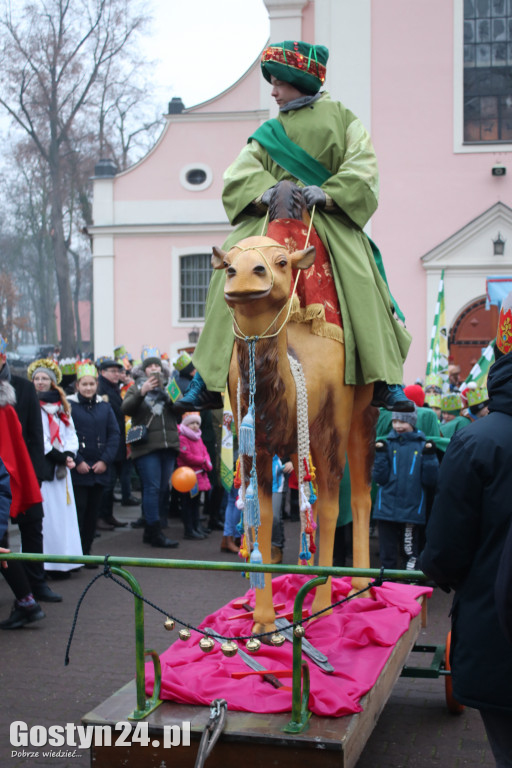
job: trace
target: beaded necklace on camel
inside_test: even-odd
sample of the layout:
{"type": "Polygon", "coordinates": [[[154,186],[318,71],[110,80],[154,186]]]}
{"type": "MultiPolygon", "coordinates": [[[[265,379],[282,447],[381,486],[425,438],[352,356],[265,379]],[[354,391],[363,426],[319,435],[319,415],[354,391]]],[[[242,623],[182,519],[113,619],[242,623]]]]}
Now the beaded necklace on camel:
{"type": "MultiPolygon", "coordinates": [[[[239,430],[239,467],[241,483],[237,507],[241,512],[241,520],[237,528],[243,539],[239,554],[246,558],[250,555],[250,564],[262,564],[262,557],[258,544],[258,532],[261,520],[260,515],[256,461],[255,430],[255,401],[256,385],[255,354],[256,344],[259,340],[277,337],[288,322],[300,273],[298,269],[291,295],[262,334],[250,336],[244,334],[231,309],[234,327],[234,333],[237,338],[247,343],[249,359],[249,390],[248,411],[241,420],[241,389],[239,377],[237,391],[237,407],[239,430]],[[244,457],[252,458],[252,463],[248,485],[245,479],[244,457]],[[286,316],[276,332],[268,332],[288,305],[286,316]],[[254,531],[253,547],[251,552],[251,527],[254,531]]],[[[314,532],[316,525],[313,518],[312,507],[316,500],[316,496],[313,485],[314,473],[309,448],[308,407],[306,382],[300,362],[288,354],[289,365],[296,385],[297,413],[297,448],[301,530],[300,535],[301,545],[299,559],[303,565],[309,563],[316,549],[314,542],[314,532]]],[[[240,248],[240,255],[246,251],[257,251],[267,266],[271,277],[271,289],[274,284],[274,275],[269,263],[261,249],[272,245],[262,245],[258,247],[240,248]]],[[[264,573],[250,573],[251,587],[259,589],[264,589],[264,573]]],[[[313,206],[305,246],[307,248],[312,227],[315,208],[313,206]]],[[[262,228],[266,228],[268,213],[262,228]]]]}

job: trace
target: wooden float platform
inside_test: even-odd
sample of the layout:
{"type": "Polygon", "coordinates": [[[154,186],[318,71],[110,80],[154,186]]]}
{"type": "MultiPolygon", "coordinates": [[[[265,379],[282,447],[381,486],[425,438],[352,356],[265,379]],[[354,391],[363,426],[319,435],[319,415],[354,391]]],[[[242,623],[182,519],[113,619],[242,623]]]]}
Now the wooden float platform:
{"type": "MultiPolygon", "coordinates": [[[[411,621],[408,631],[399,640],[375,684],[361,700],[362,713],[333,718],[312,715],[305,730],[299,734],[288,734],[280,730],[291,721],[291,713],[265,714],[228,711],[224,729],[206,762],[206,768],[227,768],[240,764],[247,768],[260,768],[265,765],[289,768],[307,764],[311,768],[354,768],[414,644],[424,621],[424,610],[411,621]]],[[[210,707],[188,705],[165,701],[143,720],[148,723],[150,741],[159,742],[159,747],[135,743],[130,746],[91,746],[91,766],[97,768],[194,768],[200,740],[210,716],[210,707]],[[190,746],[163,747],[163,728],[174,725],[181,727],[183,722],[190,722],[190,746]]],[[[131,681],[82,718],[82,725],[112,725],[127,720],[127,716],[136,709],[136,696],[135,681],[131,681]]],[[[112,731],[112,742],[120,733],[112,731]]]]}

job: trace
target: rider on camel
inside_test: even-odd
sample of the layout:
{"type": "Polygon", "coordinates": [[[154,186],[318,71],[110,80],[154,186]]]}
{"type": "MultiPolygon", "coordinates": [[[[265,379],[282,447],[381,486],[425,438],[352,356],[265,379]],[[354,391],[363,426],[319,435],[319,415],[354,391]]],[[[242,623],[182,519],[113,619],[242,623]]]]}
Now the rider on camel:
{"type": "MultiPolygon", "coordinates": [[[[362,230],[378,206],[378,174],[376,158],[369,134],[358,118],[339,102],[332,101],[328,93],[320,90],[325,80],[328,49],[303,42],[286,41],[267,47],[262,53],[261,66],[263,75],[272,85],[272,95],[279,106],[279,117],[260,126],[224,175],[223,203],[230,222],[237,227],[222,246],[226,251],[243,238],[261,234],[273,190],[281,181],[290,180],[301,187],[308,211],[315,207],[313,225],[328,251],[342,315],[346,362],[345,383],[351,385],[375,384],[372,404],[393,411],[411,411],[415,407],[402,391],[402,368],[411,340],[410,334],[397,320],[378,251],[362,230]]],[[[193,358],[197,372],[185,396],[174,405],[179,410],[199,410],[222,407],[222,393],[226,384],[234,340],[231,316],[224,298],[225,272],[218,270],[212,275],[206,310],[205,325],[193,358]]]]}

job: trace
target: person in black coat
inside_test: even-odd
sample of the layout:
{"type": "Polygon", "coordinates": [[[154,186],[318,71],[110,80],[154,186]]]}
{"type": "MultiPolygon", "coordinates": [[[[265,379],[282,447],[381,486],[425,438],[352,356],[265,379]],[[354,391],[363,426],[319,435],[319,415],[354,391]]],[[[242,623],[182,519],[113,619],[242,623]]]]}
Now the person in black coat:
{"type": "MultiPolygon", "coordinates": [[[[39,484],[44,478],[45,472],[44,443],[40,404],[33,385],[27,379],[11,374],[4,352],[0,357],[0,380],[8,380],[14,389],[16,398],[15,409],[22,427],[22,432],[39,484]]],[[[43,512],[42,503],[37,503],[16,519],[20,532],[22,551],[28,553],[43,554],[43,534],[42,530],[43,512]]],[[[38,601],[53,602],[60,602],[63,598],[50,588],[46,580],[43,562],[23,562],[33,594],[38,601]]],[[[0,543],[5,547],[8,546],[7,531],[0,543]]]]}
{"type": "Polygon", "coordinates": [[[97,373],[94,366],[88,363],[77,368],[77,393],[69,398],[73,420],[79,443],[78,452],[75,459],[76,466],[72,471],[72,479],[83,551],[86,555],[90,554],[95,532],[97,515],[105,485],[108,481],[108,469],[116,457],[120,439],[119,428],[111,405],[97,395],[97,373]]]}
{"type": "Polygon", "coordinates": [[[121,476],[123,464],[126,460],[125,425],[125,417],[121,409],[122,399],[120,388],[120,374],[123,368],[119,361],[104,357],[97,361],[99,375],[98,380],[98,395],[108,402],[111,406],[118,425],[121,437],[114,460],[109,466],[102,496],[97,525],[100,530],[112,530],[118,527],[125,527],[128,523],[117,520],[113,514],[114,504],[114,490],[117,478],[121,476]]]}
{"type": "Polygon", "coordinates": [[[454,696],[460,703],[480,710],[497,766],[512,766],[512,645],[507,638],[499,621],[495,599],[495,589],[498,567],[512,518],[512,351],[496,360],[488,374],[489,414],[454,434],[441,465],[439,484],[426,534],[426,546],[419,559],[419,567],[443,589],[455,591],[451,615],[452,624],[451,661],[454,696]]]}

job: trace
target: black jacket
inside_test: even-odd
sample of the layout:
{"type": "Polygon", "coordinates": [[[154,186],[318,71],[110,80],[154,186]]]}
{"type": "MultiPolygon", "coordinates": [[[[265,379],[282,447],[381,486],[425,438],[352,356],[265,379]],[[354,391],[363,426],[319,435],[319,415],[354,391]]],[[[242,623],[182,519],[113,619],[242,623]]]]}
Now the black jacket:
{"type": "Polygon", "coordinates": [[[15,375],[10,375],[10,382],[16,392],[16,402],[15,407],[22,429],[23,436],[37,477],[40,483],[45,477],[44,442],[40,404],[33,384],[26,379],[15,375]]]}
{"type": "MultiPolygon", "coordinates": [[[[78,393],[68,398],[72,409],[72,416],[79,443],[78,451],[75,461],[77,465],[84,461],[91,466],[100,460],[109,465],[115,460],[120,439],[119,430],[113,410],[109,404],[97,396],[91,400],[85,399],[78,393]]],[[[101,474],[88,473],[83,475],[72,469],[72,477],[73,485],[87,486],[97,484],[105,485],[108,477],[108,472],[101,474]]]]}
{"type": "Polygon", "coordinates": [[[98,394],[111,405],[114,415],[118,425],[120,434],[122,438],[119,442],[116,455],[114,461],[121,461],[126,458],[125,427],[125,416],[121,409],[122,403],[122,397],[118,384],[113,384],[100,373],[98,380],[98,394]]]}
{"type": "Polygon", "coordinates": [[[512,713],[512,645],[507,639],[499,622],[495,599],[495,586],[498,568],[512,517],[512,353],[495,362],[490,370],[488,380],[490,414],[459,431],[452,438],[441,466],[439,485],[426,533],[426,546],[419,560],[420,568],[446,590],[453,588],[451,657],[454,695],[459,702],[478,709],[499,709],[512,713]]]}

